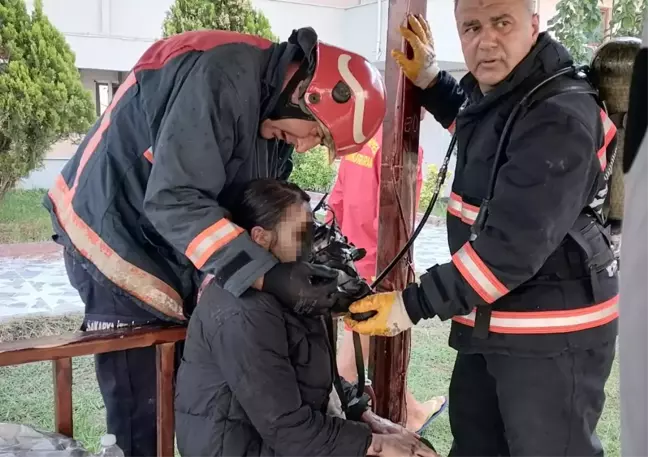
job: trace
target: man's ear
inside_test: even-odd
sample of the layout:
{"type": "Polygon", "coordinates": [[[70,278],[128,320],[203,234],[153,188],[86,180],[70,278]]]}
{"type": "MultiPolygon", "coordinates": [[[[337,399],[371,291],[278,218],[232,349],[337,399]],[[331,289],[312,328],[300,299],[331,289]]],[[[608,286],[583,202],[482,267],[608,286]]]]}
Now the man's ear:
{"type": "Polygon", "coordinates": [[[534,44],[537,40],[538,36],[540,32],[539,23],[539,14],[535,13],[534,13],[532,17],[532,28],[533,30],[534,44]]]}
{"type": "Polygon", "coordinates": [[[258,244],[265,249],[270,250],[272,241],[272,235],[270,231],[268,231],[261,227],[256,226],[251,229],[251,238],[258,244]]]}

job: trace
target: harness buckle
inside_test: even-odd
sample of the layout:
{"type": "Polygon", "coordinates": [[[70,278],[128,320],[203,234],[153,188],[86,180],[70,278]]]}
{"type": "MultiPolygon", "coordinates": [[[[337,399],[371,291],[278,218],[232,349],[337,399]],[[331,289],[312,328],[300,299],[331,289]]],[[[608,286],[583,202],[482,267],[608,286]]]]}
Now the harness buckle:
{"type": "Polygon", "coordinates": [[[491,306],[486,305],[476,306],[475,322],[472,335],[474,338],[481,339],[487,339],[489,334],[490,322],[491,320],[492,310],[491,306]]]}

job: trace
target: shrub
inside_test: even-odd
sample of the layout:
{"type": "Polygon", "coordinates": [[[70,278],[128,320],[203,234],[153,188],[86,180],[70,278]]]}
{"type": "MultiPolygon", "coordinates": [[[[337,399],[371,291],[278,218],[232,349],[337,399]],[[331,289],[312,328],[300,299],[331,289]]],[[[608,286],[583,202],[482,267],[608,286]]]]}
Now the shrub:
{"type": "Polygon", "coordinates": [[[28,14],[23,0],[3,0],[0,4],[0,200],[6,192],[14,187],[17,181],[42,164],[43,157],[54,143],[76,133],[85,133],[95,118],[94,106],[90,94],[82,85],[73,54],[63,36],[49,21],[43,12],[41,0],[36,0],[32,16],[28,14]]]}
{"type": "Polygon", "coordinates": [[[299,185],[302,189],[317,192],[325,192],[329,191],[333,184],[336,172],[332,164],[329,164],[328,157],[328,150],[322,146],[318,146],[305,153],[293,153],[293,170],[291,175],[289,181],[299,185]]]}
{"type": "MultiPolygon", "coordinates": [[[[439,172],[438,167],[434,164],[428,165],[424,181],[421,188],[421,193],[419,203],[419,211],[425,211],[431,200],[435,189],[437,177],[439,172]]],[[[437,200],[437,206],[445,200],[443,197],[447,183],[451,177],[451,173],[449,170],[446,175],[446,180],[440,191],[439,197],[437,200]]],[[[438,214],[439,212],[435,210],[434,214],[438,214]]]]}
{"type": "Polygon", "coordinates": [[[163,25],[163,33],[164,37],[183,32],[203,29],[226,30],[260,36],[277,42],[279,38],[273,35],[269,21],[262,13],[253,8],[250,0],[176,0],[167,13],[163,25]]]}

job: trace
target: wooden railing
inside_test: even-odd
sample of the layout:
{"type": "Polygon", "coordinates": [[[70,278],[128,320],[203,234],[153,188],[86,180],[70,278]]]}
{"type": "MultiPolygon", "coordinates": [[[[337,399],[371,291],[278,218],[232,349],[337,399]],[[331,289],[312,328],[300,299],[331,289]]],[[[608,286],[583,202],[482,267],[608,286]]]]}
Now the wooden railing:
{"type": "Polygon", "coordinates": [[[14,342],[0,343],[0,367],[51,360],[53,364],[55,427],[57,432],[69,437],[73,437],[72,382],[72,358],[77,357],[145,347],[156,346],[157,354],[157,449],[159,457],[174,457],[174,412],[173,408],[174,392],[175,343],[185,340],[186,327],[148,327],[139,329],[98,331],[71,333],[56,336],[28,339],[14,342]]]}

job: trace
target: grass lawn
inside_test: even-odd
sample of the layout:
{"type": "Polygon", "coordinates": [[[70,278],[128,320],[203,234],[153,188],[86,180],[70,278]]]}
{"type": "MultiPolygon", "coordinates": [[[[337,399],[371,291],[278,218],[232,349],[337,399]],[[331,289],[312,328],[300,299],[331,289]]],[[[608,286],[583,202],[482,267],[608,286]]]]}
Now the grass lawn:
{"type": "Polygon", "coordinates": [[[49,214],[43,206],[41,201],[47,192],[43,190],[15,190],[8,192],[0,203],[0,244],[4,244],[47,241],[51,240],[52,228],[49,214]]]}
{"type": "MultiPolygon", "coordinates": [[[[53,400],[51,363],[35,363],[16,367],[0,368],[0,422],[18,422],[49,430],[53,428],[53,400]]],[[[416,397],[423,400],[435,395],[447,393],[455,353],[447,345],[448,325],[431,320],[413,330],[413,342],[410,363],[409,386],[416,397]]],[[[74,386],[73,391],[75,436],[92,451],[96,451],[100,437],[105,431],[105,418],[102,400],[96,383],[92,357],[74,358],[74,386]]],[[[598,427],[598,432],[608,456],[620,456],[618,363],[615,363],[607,388],[608,396],[604,413],[598,427]]],[[[78,328],[79,321],[77,316],[45,321],[41,319],[30,319],[12,324],[0,325],[0,341],[74,330],[78,328]]],[[[442,455],[447,455],[451,444],[447,411],[432,423],[425,436],[432,441],[442,455]]]]}

